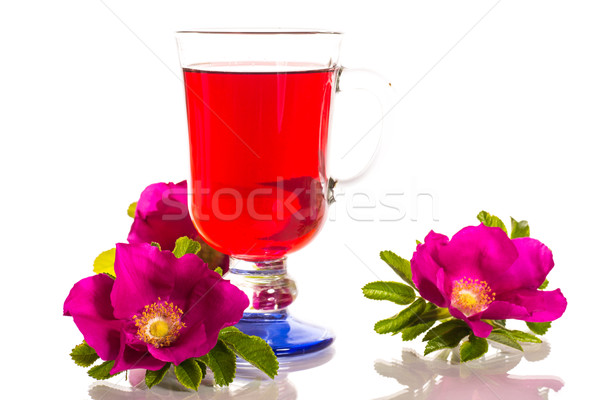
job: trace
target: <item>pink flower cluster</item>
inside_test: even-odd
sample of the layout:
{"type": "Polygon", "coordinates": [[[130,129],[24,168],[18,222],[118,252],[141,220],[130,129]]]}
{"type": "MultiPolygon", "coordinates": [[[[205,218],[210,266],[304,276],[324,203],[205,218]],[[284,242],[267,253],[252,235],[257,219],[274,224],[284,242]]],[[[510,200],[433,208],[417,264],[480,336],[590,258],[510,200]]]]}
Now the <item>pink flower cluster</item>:
{"type": "Polygon", "coordinates": [[[228,265],[228,257],[211,249],[199,237],[187,211],[187,185],[184,181],[177,184],[159,183],[148,186],[143,192],[137,204],[134,221],[128,236],[129,244],[116,244],[115,272],[116,280],[104,274],[88,277],[75,284],[64,303],[64,315],[71,316],[87,342],[103,360],[115,360],[111,374],[134,368],[158,370],[168,362],[178,365],[184,360],[205,355],[216,345],[220,329],[237,324],[249,304],[247,296],[211,269],[219,265],[226,273],[228,265]],[[203,243],[201,255],[210,265],[192,253],[177,259],[172,253],[176,240],[184,235],[203,243]],[[151,241],[160,244],[163,251],[151,245],[151,241]]]}

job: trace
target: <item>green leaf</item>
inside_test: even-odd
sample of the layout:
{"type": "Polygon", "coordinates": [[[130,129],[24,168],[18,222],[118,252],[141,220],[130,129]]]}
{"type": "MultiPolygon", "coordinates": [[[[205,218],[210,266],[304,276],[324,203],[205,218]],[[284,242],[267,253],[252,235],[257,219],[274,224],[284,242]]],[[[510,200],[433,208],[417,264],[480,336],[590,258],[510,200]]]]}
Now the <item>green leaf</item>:
{"type": "Polygon", "coordinates": [[[177,239],[175,245],[175,249],[174,247],[173,254],[178,258],[179,258],[186,254],[198,254],[201,249],[201,244],[198,242],[193,240],[188,237],[184,236],[177,239]]]}
{"type": "Polygon", "coordinates": [[[413,340],[431,328],[435,323],[435,321],[425,323],[421,323],[402,329],[402,337],[403,341],[409,341],[413,340]]]}
{"type": "Polygon", "coordinates": [[[166,363],[162,368],[156,371],[147,370],[145,376],[145,382],[148,388],[150,388],[160,383],[168,371],[172,363],[166,363]]]}
{"type": "Polygon", "coordinates": [[[225,386],[230,384],[233,380],[235,376],[236,366],[236,357],[234,352],[221,340],[219,340],[213,349],[206,355],[199,358],[199,360],[208,366],[213,372],[215,383],[220,386],[225,386]]]}
{"type": "Polygon", "coordinates": [[[468,325],[463,321],[459,319],[451,319],[451,320],[444,322],[430,330],[423,339],[423,341],[428,341],[437,337],[440,337],[449,332],[457,328],[467,328],[468,330],[468,325]]]}
{"type": "Polygon", "coordinates": [[[115,361],[105,361],[103,363],[93,367],[88,370],[88,375],[93,378],[99,380],[104,380],[110,378],[119,374],[119,373],[112,375],[110,374],[110,370],[113,368],[115,361]]]}
{"type": "Polygon", "coordinates": [[[103,273],[109,274],[114,277],[115,275],[114,267],[116,252],[116,247],[111,249],[103,252],[99,255],[97,257],[94,261],[93,266],[93,271],[98,274],[103,273]]]}
{"type": "Polygon", "coordinates": [[[271,378],[274,378],[277,374],[279,366],[278,360],[270,346],[261,337],[247,335],[234,327],[229,327],[222,330],[219,334],[219,338],[232,350],[239,356],[262,371],[271,378]]]}
{"type": "MultiPolygon", "coordinates": [[[[434,303],[427,302],[426,306],[424,310],[419,316],[419,318],[410,325],[405,328],[401,331],[403,341],[409,341],[413,340],[417,337],[431,328],[435,324],[435,320],[425,321],[423,320],[423,316],[428,313],[438,308],[434,303]]],[[[391,335],[395,335],[401,332],[396,332],[391,335]]]]}
{"type": "Polygon", "coordinates": [[[524,221],[518,221],[511,217],[511,239],[526,237],[530,237],[530,229],[527,221],[523,220],[524,221]]]}
{"type": "Polygon", "coordinates": [[[412,273],[410,263],[411,262],[400,257],[393,252],[388,250],[389,251],[380,251],[380,258],[388,264],[400,278],[401,278],[408,284],[413,287],[415,287],[414,283],[412,280],[412,273]]]}
{"type": "Polygon", "coordinates": [[[91,347],[84,341],[84,342],[76,346],[72,351],[70,355],[74,362],[79,366],[84,367],[88,367],[92,365],[99,357],[94,349],[91,347]]]}
{"type": "Polygon", "coordinates": [[[544,290],[548,287],[549,283],[550,282],[546,279],[541,285],[538,289],[540,290],[544,290]]]}
{"type": "Polygon", "coordinates": [[[159,243],[155,242],[151,242],[151,246],[158,248],[159,250],[163,250],[161,248],[161,245],[159,243]]]}
{"type": "Polygon", "coordinates": [[[473,334],[469,335],[469,340],[463,343],[460,348],[460,358],[461,362],[465,362],[479,358],[485,354],[488,350],[488,343],[486,339],[478,337],[473,334]]]}
{"type": "Polygon", "coordinates": [[[538,343],[542,343],[542,340],[536,336],[522,331],[516,330],[510,330],[509,332],[512,337],[516,340],[520,342],[538,343]]]}
{"type": "Polygon", "coordinates": [[[500,218],[490,214],[485,211],[481,211],[477,216],[478,220],[482,222],[485,226],[493,227],[497,227],[501,228],[504,232],[508,232],[505,225],[500,218]]]}
{"type": "Polygon", "coordinates": [[[137,206],[137,202],[134,202],[130,204],[127,211],[127,215],[132,218],[135,218],[135,214],[137,206]]]}
{"type": "Polygon", "coordinates": [[[200,383],[203,377],[202,371],[196,360],[192,358],[186,360],[175,366],[174,370],[177,380],[184,386],[189,389],[195,390],[197,391],[200,383]]]}
{"type": "Polygon", "coordinates": [[[426,355],[434,351],[439,350],[445,348],[454,348],[459,344],[461,340],[472,332],[471,329],[465,326],[455,326],[455,327],[444,333],[442,335],[436,336],[428,341],[425,348],[424,353],[426,355]]]}
{"type": "Polygon", "coordinates": [[[394,316],[390,318],[379,321],[375,324],[374,329],[377,333],[382,334],[400,331],[401,330],[411,325],[414,321],[418,320],[419,315],[423,312],[426,306],[425,299],[419,298],[409,306],[394,316]]]}
{"type": "Polygon", "coordinates": [[[494,329],[490,334],[487,339],[496,342],[513,348],[518,350],[523,351],[522,347],[508,331],[500,329],[494,329]]]}
{"type": "Polygon", "coordinates": [[[540,335],[544,335],[549,329],[551,326],[551,322],[543,322],[539,323],[531,322],[526,322],[526,323],[530,330],[536,334],[540,335]]]}
{"type": "Polygon", "coordinates": [[[411,287],[398,282],[388,281],[378,281],[369,283],[362,288],[363,293],[366,298],[376,300],[386,300],[391,301],[397,304],[404,305],[410,304],[415,300],[416,296],[414,291],[411,287]]]}

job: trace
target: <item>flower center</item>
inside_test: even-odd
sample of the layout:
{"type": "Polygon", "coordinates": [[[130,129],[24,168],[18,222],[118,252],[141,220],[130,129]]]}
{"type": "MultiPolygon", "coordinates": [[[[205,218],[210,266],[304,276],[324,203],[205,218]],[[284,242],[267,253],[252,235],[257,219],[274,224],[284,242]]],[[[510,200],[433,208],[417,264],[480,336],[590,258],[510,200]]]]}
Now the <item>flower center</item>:
{"type": "Polygon", "coordinates": [[[451,304],[468,317],[483,311],[488,308],[491,303],[495,300],[495,293],[493,293],[486,282],[482,280],[463,277],[461,280],[453,282],[452,296],[451,294],[451,304]]]}
{"type": "Polygon", "coordinates": [[[157,320],[150,325],[149,329],[152,336],[161,338],[165,336],[169,333],[169,324],[163,320],[157,320]]]}
{"type": "Polygon", "coordinates": [[[157,302],[145,306],[142,313],[133,317],[136,327],[138,327],[137,335],[140,340],[157,348],[169,346],[179,337],[180,331],[186,325],[180,321],[184,311],[172,303],[165,302],[159,298],[157,302]]]}

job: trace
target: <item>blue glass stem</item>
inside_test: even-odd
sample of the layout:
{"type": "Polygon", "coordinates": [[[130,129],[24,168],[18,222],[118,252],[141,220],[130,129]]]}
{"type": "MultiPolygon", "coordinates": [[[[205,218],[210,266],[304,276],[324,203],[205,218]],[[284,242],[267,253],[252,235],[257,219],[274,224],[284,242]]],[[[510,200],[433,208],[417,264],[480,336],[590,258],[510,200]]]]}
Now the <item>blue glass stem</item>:
{"type": "Polygon", "coordinates": [[[330,345],[334,339],[333,333],[327,329],[299,321],[288,314],[287,307],[295,300],[297,293],[294,281],[287,275],[286,258],[276,260],[249,262],[232,258],[228,277],[232,283],[248,295],[250,304],[243,317],[236,326],[244,333],[261,337],[272,347],[276,355],[281,356],[304,354],[320,350],[330,345]]]}

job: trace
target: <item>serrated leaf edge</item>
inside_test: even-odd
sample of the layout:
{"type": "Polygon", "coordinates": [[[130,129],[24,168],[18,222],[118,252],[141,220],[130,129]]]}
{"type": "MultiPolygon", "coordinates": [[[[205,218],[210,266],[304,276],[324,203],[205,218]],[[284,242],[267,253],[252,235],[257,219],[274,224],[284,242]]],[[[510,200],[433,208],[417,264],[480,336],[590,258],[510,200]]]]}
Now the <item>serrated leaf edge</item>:
{"type": "Polygon", "coordinates": [[[416,300],[416,295],[414,289],[410,286],[403,283],[392,281],[374,281],[363,286],[362,290],[364,297],[371,300],[380,301],[390,301],[396,304],[403,305],[408,305],[412,303],[416,300]],[[405,295],[397,291],[394,291],[394,286],[397,286],[403,290],[409,290],[409,294],[405,295]],[[378,292],[382,294],[389,294],[388,299],[384,296],[376,296],[367,293],[367,291],[374,292],[378,292]],[[374,286],[380,284],[389,290],[385,290],[369,288],[370,285],[374,286]]]}
{"type": "Polygon", "coordinates": [[[99,380],[105,380],[117,375],[119,375],[121,372],[114,374],[110,375],[110,371],[114,365],[115,361],[113,360],[108,360],[98,365],[94,366],[88,370],[88,375],[93,378],[99,380]],[[110,365],[107,375],[97,376],[95,376],[96,372],[101,370],[104,368],[108,367],[110,365]]]}
{"type": "Polygon", "coordinates": [[[279,368],[279,362],[273,350],[265,340],[257,336],[252,335],[248,335],[238,329],[234,327],[229,327],[220,332],[219,339],[232,351],[241,358],[245,360],[258,369],[263,372],[272,379],[278,374],[279,368]],[[270,355],[272,355],[275,361],[275,371],[272,373],[261,368],[255,360],[248,359],[242,355],[237,347],[234,343],[227,341],[227,336],[230,335],[238,335],[238,334],[250,339],[253,340],[259,339],[270,351],[270,355]]]}
{"type": "Polygon", "coordinates": [[[158,384],[162,381],[171,366],[171,363],[167,363],[160,369],[155,371],[151,370],[147,370],[145,375],[145,379],[144,380],[146,385],[149,389],[158,384]],[[149,382],[149,377],[154,374],[157,374],[151,382],[149,382]]]}
{"type": "Polygon", "coordinates": [[[460,362],[463,363],[471,361],[480,358],[487,353],[489,349],[489,345],[487,339],[475,336],[474,334],[470,334],[469,339],[463,342],[460,346],[459,352],[460,358],[460,362]],[[476,346],[476,342],[485,343],[485,350],[479,354],[473,357],[467,358],[463,357],[463,353],[469,345],[476,346]]]}
{"type": "Polygon", "coordinates": [[[194,359],[187,359],[174,367],[174,372],[178,382],[185,387],[189,389],[197,391],[202,380],[203,376],[202,371],[200,367],[194,359]],[[188,367],[193,369],[197,369],[199,377],[197,384],[196,385],[187,369],[188,367]],[[182,381],[182,379],[186,380],[189,379],[191,384],[189,385],[185,382],[182,381]],[[185,373],[185,375],[182,374],[185,373]]]}
{"type": "Polygon", "coordinates": [[[74,347],[69,355],[76,365],[83,367],[88,367],[94,364],[99,358],[99,357],[95,350],[84,341],[80,344],[74,347]],[[86,357],[79,354],[74,354],[77,349],[83,348],[84,347],[88,348],[93,352],[86,356],[88,356],[93,359],[91,361],[81,362],[75,359],[76,356],[86,357]]]}

